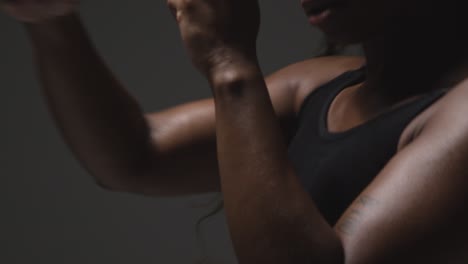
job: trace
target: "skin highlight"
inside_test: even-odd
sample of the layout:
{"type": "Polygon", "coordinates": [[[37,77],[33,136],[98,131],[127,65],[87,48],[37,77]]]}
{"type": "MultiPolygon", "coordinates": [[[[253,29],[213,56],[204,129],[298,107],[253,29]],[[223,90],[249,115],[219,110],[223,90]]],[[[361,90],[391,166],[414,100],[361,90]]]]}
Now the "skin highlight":
{"type": "Polygon", "coordinates": [[[222,191],[229,230],[239,263],[272,264],[295,263],[346,264],[379,263],[435,263],[456,257],[456,262],[465,263],[468,259],[466,244],[468,214],[465,210],[468,162],[468,122],[466,118],[468,90],[465,41],[459,36],[464,32],[457,27],[464,17],[455,1],[440,7],[432,1],[391,1],[349,0],[320,27],[329,39],[341,44],[363,42],[366,58],[329,57],[313,59],[291,65],[265,78],[259,67],[255,49],[259,18],[257,1],[247,0],[170,0],[169,2],[194,65],[209,82],[214,98],[177,106],[155,113],[143,113],[137,103],[114,77],[94,50],[76,13],[44,19],[29,9],[3,9],[20,20],[26,13],[41,20],[23,21],[31,40],[47,102],[64,137],[74,153],[102,187],[115,191],[123,191],[163,197],[218,191],[222,191]],[[328,115],[330,128],[335,131],[342,131],[360,124],[397,104],[433,90],[447,88],[451,91],[414,119],[401,135],[397,153],[349,207],[334,227],[326,222],[314,202],[299,183],[286,154],[289,131],[293,129],[298,111],[305,97],[315,89],[346,71],[358,68],[365,63],[368,69],[366,81],[339,95],[328,115]],[[433,38],[433,32],[440,33],[440,39],[433,38]],[[462,39],[453,43],[446,40],[462,39]]]}

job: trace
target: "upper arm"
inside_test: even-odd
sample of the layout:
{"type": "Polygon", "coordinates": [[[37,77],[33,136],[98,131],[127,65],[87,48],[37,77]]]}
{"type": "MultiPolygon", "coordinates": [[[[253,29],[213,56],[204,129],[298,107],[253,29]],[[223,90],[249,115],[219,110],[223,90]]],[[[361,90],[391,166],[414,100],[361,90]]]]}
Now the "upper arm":
{"type": "Polygon", "coordinates": [[[419,134],[396,154],[379,174],[346,211],[335,226],[336,231],[342,239],[347,264],[389,263],[468,263],[468,242],[466,238],[468,234],[468,228],[466,224],[468,213],[464,205],[468,200],[468,120],[466,116],[468,105],[464,101],[468,94],[468,83],[458,86],[437,103],[440,103],[437,111],[427,121],[419,134]]]}
{"type": "MultiPolygon", "coordinates": [[[[220,191],[220,182],[217,157],[215,125],[215,110],[213,98],[208,98],[175,106],[162,111],[145,114],[151,131],[150,150],[151,156],[148,160],[149,164],[145,172],[138,177],[130,177],[124,188],[128,191],[159,196],[177,196],[220,191]]],[[[294,128],[294,102],[296,87],[296,82],[291,71],[286,68],[268,76],[265,80],[273,106],[287,140],[294,128]]]]}
{"type": "MultiPolygon", "coordinates": [[[[216,150],[215,117],[214,99],[210,98],[176,106],[162,111],[145,114],[151,130],[150,152],[152,156],[147,160],[149,164],[145,172],[138,177],[130,176],[125,188],[129,191],[161,196],[174,195],[181,195],[220,191],[220,183],[216,150]]],[[[362,57],[340,56],[316,58],[293,64],[274,73],[265,78],[267,87],[274,110],[279,120],[286,142],[292,137],[295,130],[295,119],[303,99],[309,93],[321,84],[334,78],[345,71],[359,67],[363,62],[362,57]]]]}

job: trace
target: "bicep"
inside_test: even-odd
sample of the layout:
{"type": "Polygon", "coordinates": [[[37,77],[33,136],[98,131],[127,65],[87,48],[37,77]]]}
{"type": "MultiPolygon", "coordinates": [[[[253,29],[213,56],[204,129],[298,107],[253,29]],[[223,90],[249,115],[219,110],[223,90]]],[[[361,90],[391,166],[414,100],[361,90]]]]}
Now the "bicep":
{"type": "MultiPolygon", "coordinates": [[[[219,191],[220,187],[216,149],[215,119],[214,100],[210,98],[176,106],[162,111],[145,114],[151,130],[151,150],[152,156],[149,160],[150,165],[144,177],[140,177],[135,186],[136,192],[153,192],[157,191],[162,195],[174,195],[189,194],[219,191]]],[[[321,84],[348,70],[355,68],[362,63],[362,58],[356,57],[327,57],[323,58],[316,58],[288,66],[272,74],[265,78],[266,84],[271,101],[282,130],[285,142],[289,141],[294,135],[300,103],[306,94],[310,92],[321,84]]]]}
{"type": "Polygon", "coordinates": [[[468,215],[463,205],[468,199],[468,178],[466,173],[468,158],[466,133],[449,133],[440,128],[429,128],[412,142],[397,153],[373,181],[352,204],[334,226],[342,240],[348,264],[389,263],[459,263],[460,259],[454,262],[447,262],[447,259],[455,255],[463,254],[467,248],[462,248],[468,243],[464,242],[468,230],[463,223],[468,219],[468,215]]]}
{"type": "MultiPolygon", "coordinates": [[[[135,181],[128,183],[133,185],[131,192],[135,192],[161,196],[177,196],[220,191],[220,181],[218,171],[215,125],[215,110],[213,98],[208,98],[175,106],[164,110],[145,115],[151,131],[149,167],[144,174],[135,181]]],[[[269,95],[285,136],[285,141],[290,139],[294,127],[294,88],[288,80],[289,76],[274,74],[266,78],[269,95]]]]}

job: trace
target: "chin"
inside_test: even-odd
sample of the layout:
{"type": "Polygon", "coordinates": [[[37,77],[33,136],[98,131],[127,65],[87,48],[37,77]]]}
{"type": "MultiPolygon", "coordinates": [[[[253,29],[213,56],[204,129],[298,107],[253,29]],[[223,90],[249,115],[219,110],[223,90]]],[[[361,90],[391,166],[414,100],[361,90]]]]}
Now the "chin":
{"type": "Polygon", "coordinates": [[[352,6],[347,6],[337,7],[333,9],[326,15],[319,15],[315,14],[314,22],[311,20],[312,16],[309,12],[308,17],[312,26],[316,27],[323,32],[327,39],[332,43],[339,45],[348,45],[361,43],[373,38],[385,29],[385,24],[388,23],[388,14],[389,10],[379,10],[371,5],[370,6],[372,11],[366,10],[367,8],[352,6]]]}

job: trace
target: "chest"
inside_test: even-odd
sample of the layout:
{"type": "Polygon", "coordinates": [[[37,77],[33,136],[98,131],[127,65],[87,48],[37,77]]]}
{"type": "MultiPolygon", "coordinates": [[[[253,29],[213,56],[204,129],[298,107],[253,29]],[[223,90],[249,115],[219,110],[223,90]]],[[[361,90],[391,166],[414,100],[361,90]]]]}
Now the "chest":
{"type": "Polygon", "coordinates": [[[408,124],[412,124],[415,118],[438,97],[432,97],[419,100],[383,114],[376,118],[342,132],[329,132],[327,125],[327,108],[320,107],[319,102],[309,101],[300,117],[298,128],[288,148],[288,154],[303,187],[309,194],[325,218],[330,224],[334,224],[345,210],[352,202],[380,172],[388,162],[397,152],[402,134],[415,129],[408,130],[408,124]]]}
{"type": "Polygon", "coordinates": [[[289,146],[288,154],[303,187],[309,194],[329,223],[334,224],[344,211],[359,194],[375,177],[396,152],[399,138],[404,125],[398,129],[392,128],[391,130],[376,126],[362,131],[358,130],[343,134],[330,134],[325,137],[317,135],[307,127],[303,127],[296,135],[289,146]]]}

